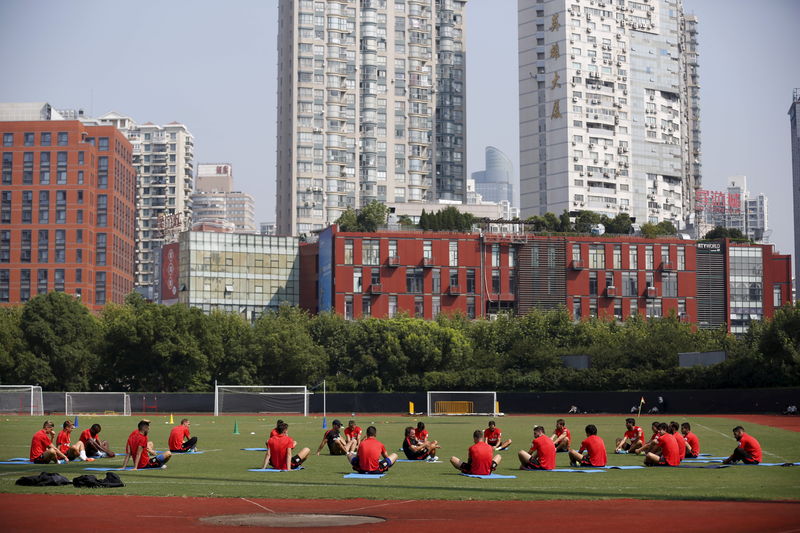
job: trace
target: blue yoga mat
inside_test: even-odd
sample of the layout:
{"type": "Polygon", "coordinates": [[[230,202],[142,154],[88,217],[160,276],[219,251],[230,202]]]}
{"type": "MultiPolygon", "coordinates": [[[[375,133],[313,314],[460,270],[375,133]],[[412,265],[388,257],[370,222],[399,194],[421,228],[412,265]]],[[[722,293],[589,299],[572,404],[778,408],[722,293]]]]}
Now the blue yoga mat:
{"type": "Polygon", "coordinates": [[[731,465],[719,464],[679,464],[673,468],[685,468],[706,469],[713,469],[726,468],[731,465]]]}
{"type": "Polygon", "coordinates": [[[461,473],[460,475],[473,478],[488,479],[516,479],[517,476],[513,475],[502,475],[493,473],[489,475],[481,475],[469,474],[461,473]]]}
{"type": "Polygon", "coordinates": [[[18,457],[16,458],[11,458],[6,461],[8,462],[30,462],[30,459],[27,457],[18,457]]]}
{"type": "Polygon", "coordinates": [[[793,463],[759,463],[758,466],[800,466],[800,462],[795,462],[793,463]]]}
{"type": "Polygon", "coordinates": [[[193,451],[189,452],[172,452],[174,456],[175,455],[185,455],[202,454],[206,452],[204,451],[193,451]]]}
{"type": "Polygon", "coordinates": [[[633,465],[629,465],[627,466],[607,466],[601,467],[599,468],[610,469],[628,470],[637,469],[643,469],[646,467],[642,466],[633,465]]]}
{"type": "Polygon", "coordinates": [[[400,459],[396,459],[398,460],[395,462],[412,463],[439,463],[443,462],[441,460],[433,461],[427,461],[423,459],[421,460],[400,459]]]}
{"type": "Polygon", "coordinates": [[[30,461],[0,461],[0,465],[29,465],[36,464],[30,461]]]}
{"type": "Polygon", "coordinates": [[[704,464],[713,463],[722,463],[723,459],[686,459],[681,462],[684,464],[701,464],[706,463],[704,464]]]}
{"type": "Polygon", "coordinates": [[[267,449],[265,448],[243,448],[240,450],[245,451],[267,451],[267,449]]]}
{"type": "Polygon", "coordinates": [[[370,479],[381,478],[385,476],[385,474],[367,474],[351,473],[343,476],[343,478],[348,479],[370,479]]]}
{"type": "MultiPolygon", "coordinates": [[[[91,467],[87,468],[84,468],[84,470],[89,471],[100,471],[98,472],[116,471],[121,470],[121,468],[117,467],[91,467]]],[[[132,466],[128,467],[127,467],[123,470],[133,470],[132,466]]],[[[157,470],[155,469],[150,469],[153,470],[157,470]]],[[[140,469],[143,470],[145,469],[140,469]]]]}
{"type": "Polygon", "coordinates": [[[605,472],[605,470],[595,469],[582,469],[578,468],[574,469],[568,468],[557,468],[552,470],[546,470],[546,472],[564,472],[587,473],[598,473],[605,472]]]}
{"type": "Polygon", "coordinates": [[[261,469],[248,469],[248,471],[255,472],[290,472],[294,471],[301,470],[303,469],[302,465],[301,467],[295,469],[289,470],[284,470],[271,468],[261,469]]]}

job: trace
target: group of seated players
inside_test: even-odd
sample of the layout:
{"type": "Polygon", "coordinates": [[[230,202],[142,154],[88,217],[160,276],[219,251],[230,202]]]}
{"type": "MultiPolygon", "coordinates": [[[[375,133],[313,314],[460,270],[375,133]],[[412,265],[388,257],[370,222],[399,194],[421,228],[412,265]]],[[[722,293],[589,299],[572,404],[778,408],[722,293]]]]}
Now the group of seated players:
{"type": "MultiPolygon", "coordinates": [[[[35,433],[32,439],[29,457],[34,464],[63,463],[74,461],[84,461],[91,462],[99,458],[112,457],[116,455],[111,449],[107,441],[98,437],[102,429],[100,424],[95,423],[81,433],[79,439],[75,444],[71,444],[71,433],[75,428],[74,423],[68,420],[64,421],[62,431],[55,437],[54,423],[48,420],[43,423],[43,428],[35,433]]],[[[152,441],[148,440],[150,420],[142,420],[137,424],[137,428],[129,435],[126,446],[126,453],[123,470],[131,459],[134,470],[149,468],[165,468],[172,454],[196,451],[197,437],[192,437],[189,429],[190,421],[184,417],[179,424],[171,429],[168,441],[169,451],[157,452],[152,441]]]]}

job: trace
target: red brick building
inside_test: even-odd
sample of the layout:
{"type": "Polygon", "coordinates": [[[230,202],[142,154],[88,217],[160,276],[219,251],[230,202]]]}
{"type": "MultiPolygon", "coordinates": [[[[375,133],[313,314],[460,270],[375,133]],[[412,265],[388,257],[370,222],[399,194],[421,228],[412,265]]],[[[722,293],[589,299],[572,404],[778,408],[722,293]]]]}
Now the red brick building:
{"type": "Polygon", "coordinates": [[[131,145],[117,129],[111,126],[87,126],[78,121],[42,120],[32,121],[0,122],[2,177],[0,181],[0,305],[24,303],[36,294],[59,291],[78,296],[90,309],[97,310],[109,302],[122,303],[125,295],[133,291],[135,179],[131,145]]]}
{"type": "Polygon", "coordinates": [[[708,243],[672,238],[649,239],[623,236],[542,236],[520,233],[466,233],[399,231],[371,233],[345,233],[332,226],[319,234],[319,242],[301,246],[301,307],[313,312],[332,310],[348,318],[395,316],[399,312],[430,319],[441,313],[460,312],[471,318],[488,317],[503,310],[523,314],[533,309],[567,308],[575,318],[587,319],[592,316],[624,320],[636,314],[647,317],[674,316],[709,329],[724,324],[736,331],[742,317],[739,277],[734,285],[727,266],[740,264],[737,254],[753,255],[764,261],[757,270],[763,274],[747,293],[758,296],[758,311],[748,309],[747,315],[772,316],[774,308],[790,301],[790,256],[776,255],[769,246],[732,244],[724,240],[708,243]],[[709,266],[707,248],[713,244],[720,250],[718,266],[709,266]],[[727,258],[727,249],[740,248],[745,252],[733,252],[734,259],[727,258]]]}

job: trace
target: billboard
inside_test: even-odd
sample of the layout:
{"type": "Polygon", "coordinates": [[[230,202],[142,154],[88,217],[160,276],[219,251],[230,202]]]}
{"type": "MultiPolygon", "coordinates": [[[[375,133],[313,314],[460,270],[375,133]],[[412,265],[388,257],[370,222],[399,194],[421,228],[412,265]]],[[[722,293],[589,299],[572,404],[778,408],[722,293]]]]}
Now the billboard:
{"type": "Polygon", "coordinates": [[[177,303],[178,299],[179,283],[179,243],[171,243],[162,246],[161,253],[161,282],[160,299],[162,304],[170,304],[177,303]]]}
{"type": "Polygon", "coordinates": [[[319,234],[318,245],[318,256],[319,260],[318,269],[319,274],[318,283],[318,312],[332,311],[333,273],[332,269],[333,255],[333,232],[332,227],[328,227],[319,234]]]}

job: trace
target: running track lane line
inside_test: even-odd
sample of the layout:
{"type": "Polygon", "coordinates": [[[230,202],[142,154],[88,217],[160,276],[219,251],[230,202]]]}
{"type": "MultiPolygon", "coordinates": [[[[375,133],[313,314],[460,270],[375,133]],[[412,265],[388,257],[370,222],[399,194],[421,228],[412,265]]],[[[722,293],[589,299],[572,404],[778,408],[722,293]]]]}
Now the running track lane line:
{"type": "Polygon", "coordinates": [[[275,514],[275,511],[265,507],[257,503],[242,497],[240,499],[252,504],[271,513],[275,514]]]}
{"type": "Polygon", "coordinates": [[[417,500],[408,500],[404,501],[396,502],[391,502],[380,504],[367,506],[356,508],[342,510],[341,512],[349,512],[386,506],[391,505],[395,505],[415,502],[417,500]]]}
{"type": "MultiPolygon", "coordinates": [[[[736,440],[729,435],[723,433],[698,423],[695,423],[699,426],[709,431],[714,432],[730,440],[736,440]]],[[[788,460],[783,457],[777,455],[767,451],[762,448],[762,453],[775,457],[784,461],[788,460]]],[[[799,529],[795,531],[800,531],[799,529]]]]}

